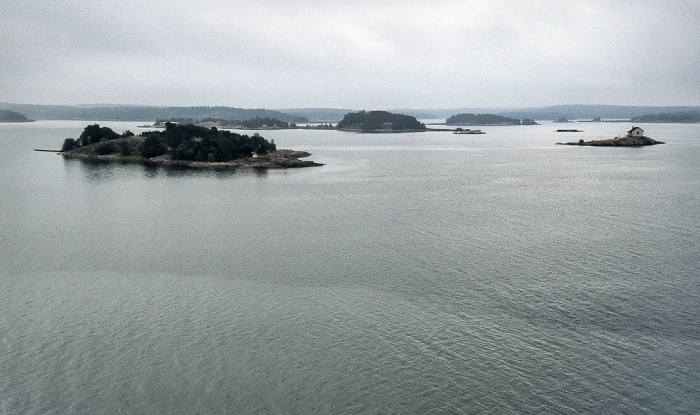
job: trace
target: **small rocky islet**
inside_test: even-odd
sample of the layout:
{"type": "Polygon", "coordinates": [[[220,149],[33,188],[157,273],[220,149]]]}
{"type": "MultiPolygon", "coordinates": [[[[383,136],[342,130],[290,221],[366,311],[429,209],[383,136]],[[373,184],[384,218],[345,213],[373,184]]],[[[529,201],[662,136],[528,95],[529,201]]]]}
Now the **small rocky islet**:
{"type": "Polygon", "coordinates": [[[624,136],[617,137],[610,139],[585,141],[582,139],[576,142],[556,143],[562,145],[590,146],[613,147],[636,147],[660,144],[664,144],[664,142],[656,140],[650,137],[644,135],[644,130],[639,127],[634,127],[624,136]]]}

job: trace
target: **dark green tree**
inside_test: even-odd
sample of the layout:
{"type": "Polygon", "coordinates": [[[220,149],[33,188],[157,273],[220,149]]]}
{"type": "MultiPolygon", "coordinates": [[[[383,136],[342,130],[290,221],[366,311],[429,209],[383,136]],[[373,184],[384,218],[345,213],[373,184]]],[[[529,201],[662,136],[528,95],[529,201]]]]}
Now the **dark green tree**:
{"type": "Polygon", "coordinates": [[[113,140],[121,137],[115,132],[111,129],[107,127],[102,127],[98,124],[94,124],[86,126],[81,134],[78,140],[80,146],[84,146],[90,144],[98,143],[104,139],[113,140]]]}
{"type": "Polygon", "coordinates": [[[191,139],[187,139],[182,141],[175,150],[173,156],[174,159],[183,160],[195,160],[197,153],[197,146],[195,142],[191,139]]]}
{"type": "Polygon", "coordinates": [[[145,138],[142,144],[141,149],[141,153],[143,157],[150,158],[156,157],[164,154],[167,150],[166,146],[163,144],[157,135],[151,134],[145,138]]]}
{"type": "Polygon", "coordinates": [[[75,139],[71,138],[66,138],[63,143],[61,150],[62,152],[64,151],[68,151],[76,148],[79,146],[77,141],[75,139]]]}

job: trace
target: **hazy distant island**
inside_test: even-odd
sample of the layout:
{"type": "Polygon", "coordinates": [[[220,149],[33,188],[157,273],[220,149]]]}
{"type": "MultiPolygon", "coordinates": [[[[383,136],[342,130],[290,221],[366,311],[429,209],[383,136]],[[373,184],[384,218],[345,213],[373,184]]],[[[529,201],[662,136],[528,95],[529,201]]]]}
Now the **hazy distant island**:
{"type": "Polygon", "coordinates": [[[463,114],[457,114],[447,118],[445,124],[450,125],[489,126],[521,125],[538,125],[533,119],[523,119],[523,120],[492,114],[477,114],[465,113],[463,114]]]}
{"type": "Polygon", "coordinates": [[[634,117],[630,120],[634,122],[657,123],[695,123],[700,122],[700,111],[681,111],[679,112],[667,112],[656,114],[648,114],[634,117]]]}
{"type": "Polygon", "coordinates": [[[558,144],[567,145],[590,146],[594,146],[617,147],[621,146],[628,147],[636,147],[660,144],[664,144],[664,142],[658,141],[644,135],[644,130],[639,127],[634,127],[624,136],[616,137],[611,139],[586,141],[582,139],[577,142],[557,143],[558,144]]]}
{"type": "Polygon", "coordinates": [[[209,117],[198,119],[190,117],[182,118],[157,119],[153,126],[161,128],[165,126],[166,123],[189,124],[211,128],[212,127],[231,129],[243,129],[272,130],[298,128],[296,123],[284,121],[277,118],[264,117],[262,118],[257,116],[253,118],[244,120],[232,120],[220,118],[215,118],[209,117]]]}
{"type": "Polygon", "coordinates": [[[307,152],[277,149],[274,140],[269,141],[256,133],[251,136],[234,133],[213,127],[209,128],[187,124],[166,123],[163,130],[145,132],[137,136],[128,130],[120,134],[107,127],[102,127],[98,124],[88,125],[77,139],[66,138],[59,153],[66,158],[78,158],[144,162],[151,163],[197,167],[222,168],[253,167],[262,168],[303,167],[319,166],[323,164],[300,159],[311,155],[307,152]]]}
{"type": "Polygon", "coordinates": [[[192,117],[197,119],[214,118],[233,120],[245,120],[257,117],[263,118],[267,117],[289,122],[308,122],[307,118],[301,115],[266,109],[246,109],[234,107],[218,106],[202,106],[184,107],[98,104],[84,105],[50,105],[16,104],[0,102],[0,109],[12,110],[24,114],[30,118],[38,120],[72,120],[95,121],[141,121],[148,120],[192,117]]]}
{"type": "Polygon", "coordinates": [[[343,131],[349,131],[379,133],[410,132],[421,132],[427,130],[426,126],[414,117],[409,115],[391,113],[386,111],[363,111],[346,114],[342,120],[337,124],[336,129],[343,131]]]}
{"type": "Polygon", "coordinates": [[[16,111],[0,109],[0,122],[33,122],[34,120],[29,119],[24,115],[16,111]]]}

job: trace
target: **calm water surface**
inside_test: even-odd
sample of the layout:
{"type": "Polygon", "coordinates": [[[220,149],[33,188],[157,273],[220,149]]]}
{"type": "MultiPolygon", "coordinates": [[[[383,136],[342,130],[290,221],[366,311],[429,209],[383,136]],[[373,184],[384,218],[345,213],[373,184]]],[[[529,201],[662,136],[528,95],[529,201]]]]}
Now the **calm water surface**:
{"type": "MultiPolygon", "coordinates": [[[[33,148],[59,148],[65,137],[78,137],[86,122],[41,121],[27,124],[0,124],[0,414],[311,413],[498,413],[502,414],[581,413],[680,414],[700,411],[700,125],[646,124],[641,127],[666,145],[641,148],[601,148],[554,146],[555,142],[609,138],[627,131],[632,125],[603,123],[575,124],[585,133],[555,133],[556,125],[484,128],[486,135],[468,136],[440,132],[380,135],[319,131],[262,131],[280,147],[310,151],[323,168],[259,171],[200,171],[68,160],[33,148]]],[[[136,123],[102,122],[117,131],[141,132],[136,123]]]]}

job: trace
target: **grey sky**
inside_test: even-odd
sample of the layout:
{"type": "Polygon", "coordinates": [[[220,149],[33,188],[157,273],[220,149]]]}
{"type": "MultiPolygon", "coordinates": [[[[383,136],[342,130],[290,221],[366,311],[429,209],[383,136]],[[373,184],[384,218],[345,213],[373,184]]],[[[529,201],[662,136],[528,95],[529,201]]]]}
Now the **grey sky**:
{"type": "Polygon", "coordinates": [[[192,0],[1,0],[0,5],[0,101],[43,104],[109,103],[167,105],[222,105],[252,108],[332,107],[378,109],[400,108],[522,107],[558,104],[700,105],[700,0],[584,0],[542,0],[328,1],[259,0],[255,1],[192,0]]]}

